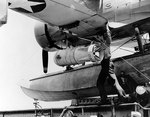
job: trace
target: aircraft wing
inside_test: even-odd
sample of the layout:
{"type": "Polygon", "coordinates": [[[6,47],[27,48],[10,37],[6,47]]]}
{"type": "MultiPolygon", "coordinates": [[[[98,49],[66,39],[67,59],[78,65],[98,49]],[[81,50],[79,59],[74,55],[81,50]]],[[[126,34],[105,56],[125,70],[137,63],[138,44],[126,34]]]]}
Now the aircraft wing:
{"type": "Polygon", "coordinates": [[[48,52],[57,51],[55,50],[65,49],[71,46],[75,47],[80,46],[89,46],[92,42],[96,40],[97,35],[101,35],[101,29],[105,26],[106,22],[123,22],[127,24],[118,28],[111,27],[112,37],[115,38],[122,38],[128,36],[133,36],[135,33],[135,29],[137,26],[140,30],[140,32],[150,32],[150,4],[149,0],[138,1],[134,1],[126,0],[117,2],[109,0],[76,0],[9,0],[9,8],[16,11],[26,15],[32,18],[38,19],[38,20],[43,22],[35,27],[35,35],[36,39],[39,44],[43,49],[43,58],[46,62],[43,61],[43,65],[47,64],[48,52]]]}
{"type": "MultiPolygon", "coordinates": [[[[72,32],[80,37],[85,37],[87,36],[96,34],[99,30],[99,27],[102,27],[107,21],[107,19],[98,14],[94,11],[88,8],[82,3],[75,2],[77,1],[75,0],[32,0],[28,1],[20,0],[14,0],[17,2],[10,0],[9,7],[11,9],[22,13],[28,16],[39,20],[47,23],[52,26],[57,26],[61,28],[64,28],[72,32]]],[[[99,0],[97,0],[98,7],[100,5],[99,0]]]]}
{"type": "Polygon", "coordinates": [[[51,26],[58,26],[59,28],[66,29],[79,37],[85,38],[89,36],[92,36],[100,33],[101,28],[107,21],[108,20],[111,22],[122,22],[127,25],[126,27],[122,28],[123,27],[119,28],[116,29],[112,28],[112,33],[113,37],[121,38],[126,36],[130,36],[133,35],[134,31],[134,26],[138,26],[141,30],[149,30],[149,18],[150,2],[149,0],[137,1],[127,1],[129,0],[121,1],[117,1],[117,2],[109,0],[105,1],[97,0],[32,0],[28,1],[24,0],[9,0],[9,8],[16,11],[26,15],[32,18],[34,18],[49,24],[51,26]],[[144,20],[143,21],[137,22],[135,22],[140,20],[144,20]],[[143,24],[148,23],[145,25],[143,24]],[[129,25],[126,24],[131,24],[129,25]]]}

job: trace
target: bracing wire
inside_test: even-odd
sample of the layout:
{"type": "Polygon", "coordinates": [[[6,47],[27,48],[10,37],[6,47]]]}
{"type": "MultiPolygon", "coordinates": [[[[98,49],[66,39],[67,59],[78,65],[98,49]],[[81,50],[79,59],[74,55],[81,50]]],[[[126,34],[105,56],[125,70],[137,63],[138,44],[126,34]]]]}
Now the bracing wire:
{"type": "MultiPolygon", "coordinates": [[[[129,62],[123,58],[122,57],[120,58],[124,61],[134,69],[148,80],[150,80],[146,75],[139,70],[129,62]]],[[[134,38],[133,36],[132,38],[130,38],[124,43],[119,46],[114,50],[110,53],[112,53],[116,51],[124,45],[126,44],[134,38]]],[[[134,53],[134,52],[133,51],[133,53],[134,53]]]]}
{"type": "Polygon", "coordinates": [[[125,42],[119,46],[114,50],[110,53],[113,53],[123,46],[124,45],[131,41],[133,38],[134,37],[130,38],[125,42]]]}
{"type": "Polygon", "coordinates": [[[139,70],[129,62],[128,61],[121,57],[122,60],[124,61],[134,69],[143,76],[147,79],[150,80],[146,75],[139,70]]]}
{"type": "Polygon", "coordinates": [[[135,51],[132,51],[124,48],[120,48],[121,50],[128,51],[128,52],[135,53],[135,51]]]}

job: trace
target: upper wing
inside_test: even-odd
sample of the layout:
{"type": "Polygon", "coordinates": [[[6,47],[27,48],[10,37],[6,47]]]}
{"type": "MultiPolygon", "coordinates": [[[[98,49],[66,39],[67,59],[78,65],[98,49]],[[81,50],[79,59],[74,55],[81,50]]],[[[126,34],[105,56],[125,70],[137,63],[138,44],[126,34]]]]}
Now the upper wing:
{"type": "MultiPolygon", "coordinates": [[[[81,37],[83,37],[95,34],[96,33],[97,33],[99,27],[103,26],[107,21],[105,18],[97,14],[96,13],[96,12],[88,8],[84,5],[81,3],[75,1],[77,0],[32,0],[28,1],[22,0],[15,0],[15,2],[12,0],[10,0],[9,8],[10,8],[17,11],[40,20],[41,22],[41,20],[51,25],[62,27],[67,29],[81,37]]],[[[97,1],[98,4],[99,2],[99,0],[95,0],[97,1]]]]}
{"type": "Polygon", "coordinates": [[[38,19],[51,25],[52,26],[56,26],[67,29],[75,34],[80,37],[85,37],[97,34],[100,30],[100,26],[101,27],[107,22],[107,18],[109,21],[116,22],[120,22],[125,23],[130,25],[113,30],[112,31],[114,36],[118,38],[121,38],[128,35],[129,36],[133,35],[134,31],[134,27],[137,26],[144,31],[147,30],[149,31],[149,19],[147,21],[146,19],[147,25],[142,25],[146,23],[143,19],[149,18],[150,16],[150,2],[149,0],[137,1],[123,0],[125,1],[120,0],[116,2],[115,1],[107,0],[75,0],[23,0],[9,0],[10,2],[8,7],[12,9],[27,15],[34,18],[38,19]],[[142,23],[137,21],[143,20],[142,21],[142,23]]]}

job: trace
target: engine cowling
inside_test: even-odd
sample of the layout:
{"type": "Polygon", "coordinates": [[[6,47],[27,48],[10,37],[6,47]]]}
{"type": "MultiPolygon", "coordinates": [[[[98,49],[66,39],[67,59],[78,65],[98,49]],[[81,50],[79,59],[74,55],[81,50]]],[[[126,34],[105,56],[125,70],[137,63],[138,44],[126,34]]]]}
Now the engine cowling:
{"type": "Polygon", "coordinates": [[[74,35],[70,32],[65,32],[64,30],[60,30],[58,27],[47,25],[49,24],[39,23],[37,24],[36,24],[35,28],[34,32],[35,30],[35,36],[37,41],[39,45],[43,48],[42,53],[43,69],[44,73],[47,73],[48,69],[48,52],[51,51],[49,52],[60,50],[67,48],[67,46],[75,46],[75,47],[77,46],[90,44],[92,42],[83,39],[79,39],[76,35],[74,35]]]}
{"type": "Polygon", "coordinates": [[[101,61],[103,57],[104,56],[103,51],[96,52],[95,50],[99,47],[94,44],[86,47],[84,47],[84,46],[72,48],[68,48],[64,50],[61,50],[57,51],[54,57],[54,61],[57,65],[62,66],[72,65],[83,64],[85,62],[101,62],[101,61]]]}
{"type": "Polygon", "coordinates": [[[59,49],[59,47],[64,47],[65,45],[65,43],[61,40],[63,40],[67,37],[66,36],[65,32],[60,31],[58,27],[47,25],[49,24],[39,23],[37,25],[36,23],[34,30],[36,39],[38,43],[44,50],[49,51],[55,51],[59,49]]]}

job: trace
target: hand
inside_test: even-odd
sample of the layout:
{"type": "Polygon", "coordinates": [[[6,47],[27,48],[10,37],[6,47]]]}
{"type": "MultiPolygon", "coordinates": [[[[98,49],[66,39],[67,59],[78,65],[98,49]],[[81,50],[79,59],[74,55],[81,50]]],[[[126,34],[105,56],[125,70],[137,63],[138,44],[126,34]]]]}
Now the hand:
{"type": "Polygon", "coordinates": [[[126,98],[126,94],[122,87],[118,84],[116,85],[115,85],[118,92],[121,97],[126,98]]]}

